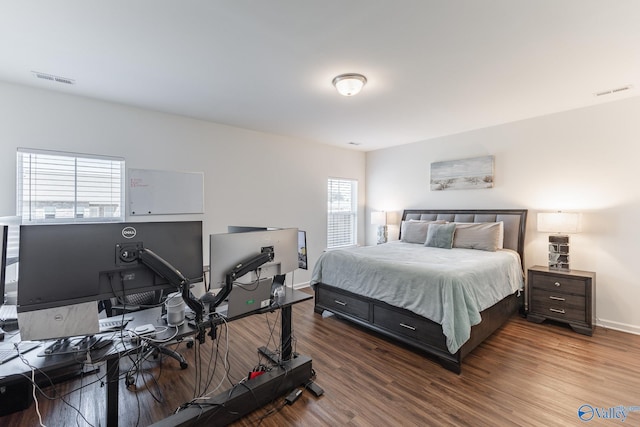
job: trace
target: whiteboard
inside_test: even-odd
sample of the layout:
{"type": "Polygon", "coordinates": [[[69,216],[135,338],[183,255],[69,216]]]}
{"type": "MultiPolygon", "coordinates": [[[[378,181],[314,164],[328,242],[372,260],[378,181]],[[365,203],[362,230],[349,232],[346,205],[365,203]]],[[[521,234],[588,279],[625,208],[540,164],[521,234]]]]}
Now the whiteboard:
{"type": "Polygon", "coordinates": [[[200,173],[137,169],[128,169],[128,176],[129,214],[134,215],[195,214],[204,213],[204,173],[200,173]]]}

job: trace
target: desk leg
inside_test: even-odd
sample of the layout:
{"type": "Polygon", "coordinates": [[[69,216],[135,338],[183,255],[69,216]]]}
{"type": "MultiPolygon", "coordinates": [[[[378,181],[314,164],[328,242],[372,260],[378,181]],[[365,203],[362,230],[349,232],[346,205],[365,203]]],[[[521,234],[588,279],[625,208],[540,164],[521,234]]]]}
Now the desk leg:
{"type": "Polygon", "coordinates": [[[280,367],[284,367],[284,363],[292,359],[292,306],[288,305],[281,309],[281,353],[279,359],[277,354],[265,347],[261,347],[257,350],[269,359],[274,363],[279,365],[280,367]]]}
{"type": "Polygon", "coordinates": [[[281,361],[290,361],[292,354],[292,305],[287,306],[282,308],[281,313],[281,361]]]}
{"type": "Polygon", "coordinates": [[[108,358],[106,362],[106,377],[107,381],[106,398],[106,423],[107,427],[118,427],[118,410],[119,388],[119,357],[114,357],[112,358],[108,358]]]}

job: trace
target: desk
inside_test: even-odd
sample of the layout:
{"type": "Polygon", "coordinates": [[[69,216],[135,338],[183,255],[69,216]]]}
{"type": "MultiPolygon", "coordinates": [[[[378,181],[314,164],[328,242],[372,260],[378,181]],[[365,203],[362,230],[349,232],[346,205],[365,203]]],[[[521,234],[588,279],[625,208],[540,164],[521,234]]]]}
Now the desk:
{"type": "MultiPolygon", "coordinates": [[[[304,366],[304,369],[298,369],[299,375],[296,383],[291,385],[291,388],[304,384],[311,378],[311,360],[302,356],[294,357],[291,347],[291,333],[292,305],[296,303],[311,299],[312,295],[288,288],[280,307],[281,313],[282,366],[304,366]],[[289,357],[296,360],[288,362],[289,357]]],[[[110,426],[118,426],[119,374],[119,357],[129,351],[133,351],[134,347],[124,348],[120,344],[119,348],[105,348],[98,352],[104,352],[102,360],[106,361],[106,398],[105,402],[106,424],[110,426]]],[[[50,372],[57,368],[67,368],[71,366],[78,370],[82,364],[71,355],[65,355],[42,357],[36,356],[43,348],[33,350],[26,355],[30,363],[46,372],[50,372]]],[[[6,384],[12,381],[20,380],[24,381],[22,374],[30,375],[30,371],[19,359],[15,359],[0,366],[0,384],[6,384]]],[[[157,325],[163,325],[160,315],[162,311],[158,308],[131,313],[134,318],[129,324],[127,328],[133,328],[139,325],[150,323],[157,325]]],[[[178,337],[194,336],[198,331],[191,327],[186,322],[178,330],[178,337]]],[[[168,338],[174,335],[175,329],[171,328],[166,332],[160,332],[155,335],[157,339],[168,338]]],[[[266,374],[256,379],[255,385],[268,384],[268,379],[266,374]]],[[[269,397],[266,403],[272,400],[274,396],[268,393],[273,390],[265,389],[261,394],[269,397]]],[[[278,308],[268,308],[240,317],[245,317],[258,313],[264,313],[278,308]]],[[[189,414],[188,410],[177,415],[183,417],[189,414]]],[[[97,360],[98,355],[93,355],[92,359],[97,360]]],[[[214,324],[218,324],[223,321],[218,319],[214,324]]],[[[236,419],[241,417],[245,413],[240,413],[236,419]]],[[[78,358],[84,362],[83,355],[78,358]]],[[[243,408],[249,406],[242,404],[243,408]]],[[[166,425],[172,425],[168,421],[166,425]]],[[[237,319],[228,319],[232,321],[237,319]]]]}
{"type": "MultiPolygon", "coordinates": [[[[221,426],[226,425],[263,406],[285,392],[309,382],[313,378],[312,363],[310,357],[294,354],[292,350],[291,340],[292,322],[292,305],[312,298],[312,295],[286,287],[285,297],[278,307],[263,309],[237,318],[227,319],[231,321],[255,314],[263,313],[276,309],[281,309],[281,358],[276,361],[277,367],[271,371],[246,382],[243,387],[225,391],[200,403],[204,406],[186,408],[179,412],[152,425],[156,427],[195,426],[203,425],[210,426],[221,426]],[[223,404],[225,411],[219,411],[223,404]]],[[[272,359],[273,354],[263,347],[258,350],[272,359]]]]}

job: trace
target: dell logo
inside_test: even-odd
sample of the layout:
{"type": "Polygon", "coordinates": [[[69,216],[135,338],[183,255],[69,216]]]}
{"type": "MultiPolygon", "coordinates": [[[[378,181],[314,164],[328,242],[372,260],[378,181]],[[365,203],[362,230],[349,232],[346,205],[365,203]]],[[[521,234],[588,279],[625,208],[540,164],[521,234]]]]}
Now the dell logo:
{"type": "Polygon", "coordinates": [[[64,318],[62,314],[55,314],[54,319],[56,321],[64,321],[64,318]]]}
{"type": "Polygon", "coordinates": [[[122,231],[122,236],[127,239],[130,239],[135,237],[137,233],[136,229],[134,227],[128,226],[129,227],[125,227],[122,231]]]}

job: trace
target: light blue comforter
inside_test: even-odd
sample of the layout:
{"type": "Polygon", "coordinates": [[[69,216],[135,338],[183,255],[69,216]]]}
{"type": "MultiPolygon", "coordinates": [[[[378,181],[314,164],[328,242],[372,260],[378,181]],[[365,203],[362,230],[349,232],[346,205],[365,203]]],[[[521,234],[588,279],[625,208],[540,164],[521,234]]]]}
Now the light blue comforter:
{"type": "Polygon", "coordinates": [[[387,244],[324,252],[315,265],[311,280],[312,285],[320,282],[358,294],[386,302],[391,305],[404,308],[442,325],[448,349],[453,355],[469,339],[471,327],[481,322],[480,312],[507,296],[523,288],[524,280],[519,255],[512,250],[499,250],[495,252],[467,249],[442,249],[404,242],[391,242],[387,244]]]}

